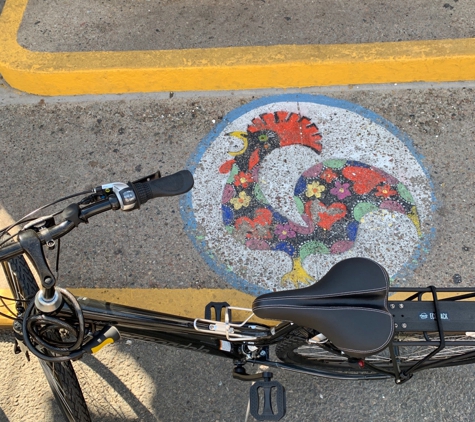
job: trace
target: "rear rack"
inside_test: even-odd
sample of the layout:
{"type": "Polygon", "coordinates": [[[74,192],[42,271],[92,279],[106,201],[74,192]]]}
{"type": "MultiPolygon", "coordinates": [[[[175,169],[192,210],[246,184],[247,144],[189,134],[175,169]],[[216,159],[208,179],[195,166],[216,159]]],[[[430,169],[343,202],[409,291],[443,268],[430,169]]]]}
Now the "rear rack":
{"type": "Polygon", "coordinates": [[[392,341],[389,347],[396,383],[400,384],[411,378],[414,373],[422,369],[448,365],[475,359],[475,302],[471,301],[461,301],[475,297],[475,289],[453,288],[437,288],[433,286],[425,288],[391,288],[389,293],[414,293],[403,299],[389,300],[389,309],[393,314],[396,332],[422,333],[425,341],[408,341],[398,342],[392,341]],[[401,371],[397,356],[397,349],[401,346],[435,346],[435,349],[408,369],[401,371]],[[452,346],[474,346],[474,351],[465,353],[436,361],[429,362],[429,360],[438,354],[445,348],[452,346]],[[465,332],[467,336],[474,336],[474,341],[446,341],[446,332],[457,333],[465,332]],[[426,293],[430,293],[430,300],[423,300],[426,293]],[[449,293],[443,297],[439,297],[439,293],[449,293]],[[434,333],[438,335],[438,339],[434,339],[434,333]]]}

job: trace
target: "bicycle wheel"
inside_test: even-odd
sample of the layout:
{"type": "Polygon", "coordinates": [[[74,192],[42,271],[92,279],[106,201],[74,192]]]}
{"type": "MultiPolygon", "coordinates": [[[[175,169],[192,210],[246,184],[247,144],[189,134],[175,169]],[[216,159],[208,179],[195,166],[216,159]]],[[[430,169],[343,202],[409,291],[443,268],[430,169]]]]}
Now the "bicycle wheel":
{"type": "MultiPolygon", "coordinates": [[[[150,385],[152,381],[147,370],[134,360],[129,359],[129,350],[132,346],[125,344],[116,344],[105,347],[97,356],[86,355],[80,361],[59,363],[51,363],[40,360],[40,364],[45,374],[54,396],[66,421],[98,421],[102,422],[135,421],[151,421],[157,419],[154,414],[154,396],[150,385]]],[[[26,260],[22,257],[18,257],[6,262],[2,262],[2,266],[6,275],[10,288],[16,299],[25,301],[24,305],[26,309],[29,300],[33,299],[38,290],[38,286],[26,260]]],[[[150,353],[155,352],[155,345],[150,344],[149,348],[150,353]]],[[[59,338],[56,332],[55,339],[59,338]]]]}
{"type": "MultiPolygon", "coordinates": [[[[344,373],[375,373],[370,368],[360,368],[356,362],[352,363],[329,341],[324,340],[318,344],[312,344],[307,341],[317,334],[310,329],[300,327],[292,331],[278,344],[275,351],[278,358],[284,362],[306,367],[344,373]]],[[[409,368],[435,350],[437,346],[414,346],[404,345],[409,341],[425,341],[423,334],[411,333],[396,333],[393,341],[396,347],[395,351],[401,371],[409,368]]],[[[465,345],[447,347],[431,358],[430,362],[440,362],[443,367],[443,360],[456,356],[461,356],[469,352],[475,352],[475,338],[461,334],[459,335],[446,335],[444,340],[452,342],[473,342],[474,345],[465,345]]],[[[393,365],[388,348],[378,353],[365,358],[365,362],[384,370],[393,371],[393,365]]],[[[433,340],[437,341],[438,337],[434,335],[433,340]]]]}
{"type": "Polygon", "coordinates": [[[62,412],[67,421],[72,422],[90,422],[91,420],[86,403],[83,396],[82,391],[71,362],[52,363],[40,360],[40,363],[57,402],[60,406],[62,412]]]}
{"type": "MultiPolygon", "coordinates": [[[[55,398],[66,420],[72,422],[90,422],[91,420],[78,380],[71,362],[52,363],[40,360],[40,363],[55,398]]],[[[3,263],[2,264],[7,280],[16,299],[24,301],[26,307],[29,300],[33,299],[38,290],[38,286],[32,273],[24,257],[20,256],[3,263]]],[[[48,334],[53,338],[59,339],[59,333],[52,332],[48,334]]]]}

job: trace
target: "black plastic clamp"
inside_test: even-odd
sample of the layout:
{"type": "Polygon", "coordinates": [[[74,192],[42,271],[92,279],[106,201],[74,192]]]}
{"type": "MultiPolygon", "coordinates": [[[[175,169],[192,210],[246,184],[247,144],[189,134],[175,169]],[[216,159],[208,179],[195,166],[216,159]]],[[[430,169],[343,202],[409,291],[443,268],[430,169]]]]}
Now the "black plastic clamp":
{"type": "MultiPolygon", "coordinates": [[[[211,320],[213,319],[211,310],[214,309],[215,313],[215,320],[218,321],[222,321],[221,316],[222,318],[222,313],[223,309],[229,307],[230,305],[226,302],[211,302],[206,305],[205,310],[205,319],[211,320]]],[[[229,310],[228,313],[230,321],[231,321],[231,310],[229,310]]]]}

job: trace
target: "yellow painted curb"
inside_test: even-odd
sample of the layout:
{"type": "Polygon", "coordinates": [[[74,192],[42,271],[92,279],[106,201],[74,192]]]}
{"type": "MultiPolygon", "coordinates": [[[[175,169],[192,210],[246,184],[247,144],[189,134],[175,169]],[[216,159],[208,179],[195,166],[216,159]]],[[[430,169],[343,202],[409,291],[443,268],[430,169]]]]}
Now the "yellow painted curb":
{"type": "Polygon", "coordinates": [[[65,52],[58,53],[34,52],[21,47],[17,41],[17,34],[28,0],[7,0],[0,18],[0,72],[8,83],[16,89],[39,95],[69,95],[172,91],[232,90],[270,88],[289,88],[354,84],[414,82],[418,81],[433,82],[475,80],[475,38],[465,39],[336,45],[286,45],[263,47],[243,47],[153,51],[93,52],[65,52]]]}
{"type": "MultiPolygon", "coordinates": [[[[231,306],[247,308],[251,308],[254,297],[236,290],[229,289],[117,289],[69,289],[75,296],[81,296],[131,306],[177,315],[193,318],[203,318],[205,306],[210,302],[228,302],[231,306]]],[[[12,321],[4,317],[0,316],[0,328],[6,328],[12,326],[12,321]]],[[[12,295],[9,289],[0,289],[0,296],[11,297],[12,295]]],[[[246,315],[245,313],[241,314],[235,312],[234,315],[238,318],[243,319],[246,315]]],[[[8,314],[9,313],[0,303],[0,312],[8,314]]],[[[12,303],[11,310],[15,310],[14,303],[12,303]]]]}

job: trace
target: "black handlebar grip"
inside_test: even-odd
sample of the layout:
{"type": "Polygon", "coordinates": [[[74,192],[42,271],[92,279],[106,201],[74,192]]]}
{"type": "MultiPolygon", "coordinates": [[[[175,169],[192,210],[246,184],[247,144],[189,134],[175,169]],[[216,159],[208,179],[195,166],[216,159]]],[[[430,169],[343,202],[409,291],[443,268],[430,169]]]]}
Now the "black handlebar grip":
{"type": "Polygon", "coordinates": [[[128,183],[133,189],[137,198],[139,206],[154,198],[179,195],[188,192],[193,187],[194,183],[193,175],[187,170],[182,170],[182,171],[164,177],[141,183],[128,183]]]}

